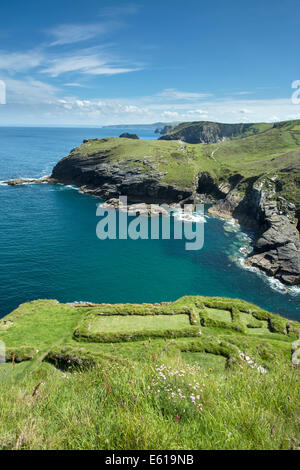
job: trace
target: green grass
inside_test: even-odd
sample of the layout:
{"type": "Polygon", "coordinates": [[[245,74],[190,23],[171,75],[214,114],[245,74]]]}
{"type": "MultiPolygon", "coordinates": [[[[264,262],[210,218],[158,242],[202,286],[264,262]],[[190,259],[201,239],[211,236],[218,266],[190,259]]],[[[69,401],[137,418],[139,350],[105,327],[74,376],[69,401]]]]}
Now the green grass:
{"type": "Polygon", "coordinates": [[[93,319],[90,330],[92,334],[98,332],[109,333],[118,331],[121,332],[132,332],[142,330],[167,330],[171,328],[179,329],[181,328],[188,327],[190,323],[187,315],[182,314],[180,315],[175,315],[171,317],[167,315],[145,316],[135,316],[135,315],[123,317],[116,316],[102,317],[100,316],[93,319]]]}
{"type": "Polygon", "coordinates": [[[214,320],[225,321],[223,322],[231,323],[231,317],[230,312],[224,310],[220,310],[211,308],[208,308],[207,311],[209,318],[211,318],[214,320]]]}
{"type": "Polygon", "coordinates": [[[193,365],[200,367],[201,371],[208,373],[212,372],[215,374],[224,374],[226,364],[226,360],[224,356],[217,356],[213,354],[208,353],[196,352],[184,352],[180,355],[182,356],[182,360],[188,364],[193,365]]]}
{"type": "MultiPolygon", "coordinates": [[[[250,314],[240,312],[239,316],[241,321],[244,325],[250,329],[257,330],[261,330],[269,332],[268,323],[267,321],[262,321],[257,319],[250,314]]],[[[250,330],[248,334],[251,334],[250,330]]]]}
{"type": "MultiPolygon", "coordinates": [[[[35,374],[27,375],[22,384],[15,384],[13,378],[2,386],[0,400],[0,416],[1,422],[0,445],[1,449],[152,449],[288,449],[295,445],[295,440],[299,439],[299,373],[283,366],[264,375],[260,375],[250,369],[222,374],[213,370],[207,372],[196,365],[187,366],[184,358],[177,357],[173,363],[171,371],[184,371],[184,377],[167,376],[166,381],[161,381],[155,369],[157,364],[148,364],[147,368],[139,364],[124,365],[107,363],[86,372],[60,373],[44,363],[35,374]],[[201,407],[195,406],[190,398],[192,393],[201,397],[196,401],[201,407]],[[39,386],[36,396],[31,395],[42,379],[43,384],[39,386]],[[183,399],[178,397],[178,388],[182,390],[183,399]],[[200,386],[197,390],[192,389],[197,382],[200,386]],[[173,398],[173,389],[177,394],[173,398]]],[[[164,364],[169,367],[169,359],[158,365],[164,364]]]]}
{"type": "MultiPolygon", "coordinates": [[[[24,304],[0,322],[0,340],[5,341],[9,353],[24,351],[23,347],[36,348],[40,351],[29,360],[15,364],[8,362],[0,366],[0,449],[264,449],[294,448],[300,437],[300,372],[291,365],[291,348],[296,333],[284,329],[288,320],[265,311],[252,304],[236,299],[192,296],[181,298],[171,303],[136,305],[138,304],[98,305],[93,308],[59,304],[55,301],[38,301],[24,304]],[[99,332],[110,335],[128,334],[125,341],[95,343],[93,334],[99,332]],[[204,312],[204,304],[206,313],[215,316],[208,325],[191,326],[189,322],[204,312]],[[73,331],[90,326],[91,337],[79,343],[73,331]],[[170,331],[170,326],[179,333],[174,337],[155,337],[157,332],[170,331]],[[143,339],[127,339],[133,331],[149,332],[143,339]],[[194,337],[185,337],[186,327],[201,333],[194,337]],[[251,358],[254,369],[241,357],[241,353],[251,358]],[[228,327],[237,324],[245,326],[239,331],[228,327]],[[263,328],[247,328],[247,322],[252,323],[263,328]],[[264,366],[266,373],[260,373],[257,366],[264,366]],[[276,326],[270,327],[270,318],[276,326]]],[[[295,329],[299,327],[298,322],[292,322],[295,329]]]]}
{"type": "Polygon", "coordinates": [[[71,334],[82,315],[80,309],[75,309],[64,304],[60,304],[54,300],[36,300],[22,305],[16,310],[3,320],[0,320],[0,337],[9,347],[20,346],[32,346],[38,349],[42,352],[58,341],[71,334]],[[10,327],[6,328],[4,322],[8,320],[12,323],[10,327]]]}

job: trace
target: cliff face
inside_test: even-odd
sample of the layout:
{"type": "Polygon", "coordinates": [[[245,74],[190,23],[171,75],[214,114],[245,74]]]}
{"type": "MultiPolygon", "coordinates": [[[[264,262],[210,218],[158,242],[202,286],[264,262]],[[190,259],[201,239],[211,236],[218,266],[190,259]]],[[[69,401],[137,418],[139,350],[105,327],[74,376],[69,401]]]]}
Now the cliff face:
{"type": "Polygon", "coordinates": [[[257,180],[254,184],[249,187],[247,193],[243,194],[237,191],[232,191],[222,200],[209,209],[210,214],[228,218],[233,217],[237,219],[242,225],[252,227],[256,232],[256,237],[252,252],[246,260],[246,264],[259,269],[265,273],[274,277],[284,283],[290,285],[296,285],[300,284],[300,243],[299,234],[295,222],[295,208],[293,204],[286,203],[284,208],[279,209],[276,194],[276,182],[274,179],[265,177],[257,180]]]}
{"type": "MultiPolygon", "coordinates": [[[[122,195],[126,195],[130,201],[154,203],[166,202],[167,203],[183,200],[191,196],[192,192],[192,188],[179,188],[174,185],[167,184],[162,181],[164,174],[157,169],[150,159],[145,158],[142,163],[139,159],[133,158],[128,158],[124,160],[110,160],[107,150],[99,151],[93,154],[83,155],[79,147],[73,150],[70,155],[64,158],[54,167],[51,178],[63,184],[74,184],[81,187],[82,191],[96,195],[104,199],[110,199],[122,195]]],[[[84,143],[89,145],[89,140],[84,143]]]]}
{"type": "Polygon", "coordinates": [[[158,134],[164,135],[172,131],[172,130],[175,126],[176,125],[168,124],[170,125],[165,125],[162,127],[157,128],[155,129],[155,133],[158,134]]]}
{"type": "Polygon", "coordinates": [[[200,143],[204,143],[208,144],[217,143],[235,138],[256,134],[267,128],[267,125],[251,124],[225,124],[212,122],[200,121],[199,122],[185,123],[180,124],[170,129],[166,127],[162,133],[164,134],[159,140],[181,140],[185,142],[195,144],[200,143]]]}

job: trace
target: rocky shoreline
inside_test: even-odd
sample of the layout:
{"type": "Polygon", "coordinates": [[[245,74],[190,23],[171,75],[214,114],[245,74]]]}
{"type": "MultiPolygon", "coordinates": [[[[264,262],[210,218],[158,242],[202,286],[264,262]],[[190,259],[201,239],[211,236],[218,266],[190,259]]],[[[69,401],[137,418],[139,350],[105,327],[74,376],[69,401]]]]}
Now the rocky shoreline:
{"type": "Polygon", "coordinates": [[[10,186],[19,186],[25,184],[47,184],[45,183],[52,184],[57,183],[59,182],[54,179],[50,177],[52,176],[43,176],[45,177],[37,178],[20,178],[4,181],[1,183],[10,186]]]}
{"type": "Polygon", "coordinates": [[[264,273],[277,279],[284,284],[292,286],[300,284],[300,244],[299,233],[296,225],[295,206],[285,200],[285,207],[278,208],[278,201],[274,198],[275,192],[275,181],[265,177],[254,183],[251,189],[247,194],[231,191],[226,197],[211,207],[208,212],[212,215],[227,219],[234,218],[240,225],[254,230],[255,237],[253,245],[253,250],[245,260],[245,264],[258,269],[264,273]]]}
{"type": "MultiPolygon", "coordinates": [[[[253,267],[289,286],[300,285],[300,240],[297,225],[297,211],[295,205],[282,197],[278,196],[276,176],[263,176],[241,182],[239,175],[231,176],[220,184],[208,172],[200,172],[191,186],[180,187],[176,184],[167,184],[164,180],[165,172],[159,171],[149,156],[143,159],[129,158],[120,161],[108,159],[106,150],[84,155],[78,147],[55,166],[51,175],[38,179],[15,179],[4,183],[13,186],[24,184],[39,184],[43,183],[73,185],[78,186],[82,192],[101,198],[114,207],[123,210],[136,210],[146,215],[153,215],[150,206],[142,207],[143,204],[157,204],[154,215],[164,214],[158,206],[163,203],[176,205],[180,208],[187,204],[206,203],[213,204],[209,211],[211,215],[226,219],[235,219],[241,227],[250,228],[255,234],[252,251],[245,260],[246,265],[253,267]],[[129,202],[128,207],[119,207],[117,201],[120,195],[126,195],[129,202]]],[[[89,145],[88,139],[84,144],[89,145]]],[[[99,143],[108,141],[103,139],[99,143]]]]}

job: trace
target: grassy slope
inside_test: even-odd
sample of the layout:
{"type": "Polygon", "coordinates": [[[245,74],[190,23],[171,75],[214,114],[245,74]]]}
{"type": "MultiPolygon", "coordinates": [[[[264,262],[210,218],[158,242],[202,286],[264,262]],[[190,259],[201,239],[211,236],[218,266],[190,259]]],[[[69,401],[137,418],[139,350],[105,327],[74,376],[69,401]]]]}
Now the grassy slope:
{"type": "Polygon", "coordinates": [[[132,166],[137,166],[146,172],[151,170],[144,160],[151,163],[155,169],[165,174],[162,180],[169,184],[174,184],[178,187],[192,187],[198,172],[209,172],[218,182],[225,181],[231,176],[238,173],[245,179],[255,176],[277,174],[282,184],[280,194],[299,206],[300,196],[300,125],[299,121],[284,122],[271,129],[269,125],[260,128],[260,133],[246,137],[216,144],[183,144],[177,141],[149,141],[113,138],[91,141],[80,146],[77,150],[84,156],[105,153],[105,160],[118,162],[126,161],[132,166]]]}
{"type": "Polygon", "coordinates": [[[291,344],[297,336],[299,324],[290,321],[290,333],[286,335],[287,320],[264,311],[246,302],[224,299],[197,297],[184,297],[171,304],[145,305],[102,305],[98,307],[77,307],[59,304],[54,301],[38,301],[24,304],[0,322],[0,339],[11,349],[30,346],[40,350],[32,360],[15,365],[7,364],[0,365],[1,394],[0,399],[0,448],[49,449],[61,448],[72,449],[226,449],[291,448],[300,437],[299,372],[291,366],[291,344]],[[161,338],[149,337],[142,340],[110,343],[110,334],[126,330],[129,334],[144,327],[145,331],[168,327],[169,335],[161,338]],[[202,333],[196,337],[173,337],[171,328],[184,330],[187,324],[202,333]],[[88,331],[90,337],[83,343],[72,334],[76,331],[88,331]],[[253,370],[239,355],[239,350],[248,356],[257,364],[253,370]],[[100,332],[107,335],[104,343],[93,342],[93,333],[100,332]],[[269,371],[262,375],[255,368],[260,364],[269,371]],[[271,317],[273,327],[267,322],[271,317]]]}

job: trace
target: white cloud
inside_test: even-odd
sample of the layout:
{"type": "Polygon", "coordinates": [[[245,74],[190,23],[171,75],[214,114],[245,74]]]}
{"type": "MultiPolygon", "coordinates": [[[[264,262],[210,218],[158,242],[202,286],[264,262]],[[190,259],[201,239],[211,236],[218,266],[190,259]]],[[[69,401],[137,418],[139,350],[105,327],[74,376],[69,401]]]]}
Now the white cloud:
{"type": "Polygon", "coordinates": [[[6,103],[6,83],[2,80],[0,80],[0,105],[5,105],[6,103]]]}
{"type": "Polygon", "coordinates": [[[74,82],[69,82],[71,83],[65,83],[64,86],[70,87],[85,88],[86,88],[86,86],[82,84],[74,82]]]}
{"type": "Polygon", "coordinates": [[[170,88],[168,88],[157,94],[157,96],[167,99],[174,100],[193,100],[205,98],[212,96],[211,94],[204,93],[188,92],[180,91],[176,89],[170,88]]]}
{"type": "Polygon", "coordinates": [[[241,91],[237,92],[232,92],[231,95],[233,95],[240,96],[253,94],[253,92],[251,91],[241,91]]]}
{"type": "Polygon", "coordinates": [[[188,116],[192,116],[190,115],[196,116],[200,116],[207,115],[207,111],[200,109],[193,109],[195,110],[190,110],[185,113],[188,116]]]}
{"type": "Polygon", "coordinates": [[[80,56],[72,55],[74,56],[65,57],[61,56],[60,58],[53,59],[49,61],[49,66],[41,70],[42,73],[48,74],[55,77],[64,73],[71,72],[87,72],[92,69],[100,66],[105,65],[105,61],[99,59],[98,55],[78,55],[80,56]]]}
{"type": "Polygon", "coordinates": [[[110,65],[107,66],[94,68],[87,70],[86,69],[83,73],[94,75],[111,75],[127,73],[131,72],[135,72],[141,70],[141,68],[127,68],[108,66],[110,65]]]}
{"type": "MultiPolygon", "coordinates": [[[[51,46],[62,46],[75,44],[90,39],[94,39],[101,35],[114,30],[122,25],[121,21],[107,18],[106,20],[85,24],[70,24],[60,25],[47,31],[54,38],[50,44],[44,44],[38,49],[23,51],[7,52],[0,49],[0,78],[13,77],[19,79],[12,83],[15,95],[21,96],[21,80],[24,76],[23,89],[28,88],[34,77],[37,85],[38,94],[31,96],[39,96],[43,85],[39,79],[47,75],[54,79],[65,74],[66,87],[82,88],[85,86],[80,83],[79,74],[85,76],[83,82],[87,82],[88,76],[115,75],[134,72],[142,69],[143,65],[131,63],[124,58],[117,57],[111,51],[112,44],[98,44],[94,46],[82,49],[72,47],[71,53],[69,48],[62,48],[58,54],[51,46]]],[[[112,17],[122,13],[130,14],[137,11],[138,6],[132,4],[125,7],[112,8],[104,12],[104,16],[112,17]]],[[[49,85],[45,84],[45,90],[49,89],[49,85]]]]}
{"type": "Polygon", "coordinates": [[[241,109],[238,111],[242,114],[250,114],[253,112],[251,110],[247,109],[241,109]]]}
{"type": "Polygon", "coordinates": [[[63,107],[67,109],[78,110],[85,112],[100,112],[106,114],[113,114],[118,115],[123,114],[138,115],[148,113],[148,109],[144,107],[133,104],[127,103],[123,103],[119,101],[115,100],[101,100],[97,99],[89,100],[82,100],[75,97],[65,97],[65,98],[57,100],[57,105],[63,107]]]}
{"type": "Polygon", "coordinates": [[[99,14],[100,17],[116,17],[134,14],[136,14],[140,8],[140,6],[136,4],[126,4],[128,5],[116,6],[106,7],[102,8],[99,14]]]}
{"type": "Polygon", "coordinates": [[[164,111],[161,115],[163,119],[167,119],[168,120],[173,119],[175,120],[179,118],[179,113],[177,112],[168,111],[164,111]]]}
{"type": "Polygon", "coordinates": [[[280,117],[279,117],[275,115],[274,115],[272,116],[271,116],[269,120],[272,122],[279,122],[281,120],[280,117]]]}
{"type": "MultiPolygon", "coordinates": [[[[46,51],[33,51],[9,53],[0,50],[0,71],[6,75],[22,74],[26,73],[35,74],[40,73],[47,74],[54,78],[65,73],[79,73],[95,75],[112,75],[126,73],[141,70],[141,66],[133,66],[129,65],[123,60],[118,60],[112,56],[108,56],[102,48],[95,47],[75,51],[71,54],[65,54],[55,55],[46,53],[46,51]]],[[[79,86],[75,81],[65,86],[79,86]]]]}
{"type": "Polygon", "coordinates": [[[7,78],[5,81],[6,85],[7,95],[7,103],[10,104],[10,102],[20,102],[24,103],[29,102],[38,104],[43,102],[50,103],[56,99],[59,89],[50,84],[36,80],[32,78],[26,78],[22,80],[7,78]]]}
{"type": "Polygon", "coordinates": [[[104,23],[80,24],[63,24],[56,27],[52,29],[47,31],[55,40],[48,45],[50,46],[59,46],[63,45],[72,44],[88,40],[107,33],[115,29],[117,25],[115,22],[108,22],[104,23]]]}
{"type": "Polygon", "coordinates": [[[4,70],[8,73],[25,72],[29,70],[37,67],[41,64],[44,59],[43,55],[39,52],[35,51],[30,51],[22,53],[14,52],[16,53],[8,53],[4,51],[0,51],[0,70],[4,70]]]}
{"type": "MultiPolygon", "coordinates": [[[[54,124],[99,125],[127,123],[139,123],[202,120],[225,122],[243,122],[274,121],[300,118],[300,105],[293,105],[291,99],[281,99],[257,100],[241,97],[203,99],[203,93],[182,92],[172,89],[163,97],[163,93],[133,98],[116,97],[112,99],[106,99],[104,94],[93,99],[86,99],[83,87],[79,80],[72,75],[68,83],[66,79],[65,87],[73,88],[77,96],[64,96],[64,89],[43,81],[27,75],[21,80],[19,75],[13,78],[6,74],[7,79],[1,72],[1,78],[5,81],[7,89],[7,105],[0,107],[0,122],[5,125],[8,112],[13,113],[18,122],[37,124],[41,123],[54,124]],[[188,98],[177,99],[187,95],[188,98]],[[191,95],[196,96],[192,99],[191,95]]],[[[74,57],[67,56],[48,60],[41,58],[45,63],[43,70],[45,79],[47,73],[54,77],[69,73],[74,74],[84,74],[84,84],[87,80],[87,75],[122,73],[132,71],[131,67],[119,66],[93,49],[80,50],[74,57]]]]}
{"type": "Polygon", "coordinates": [[[42,73],[50,75],[55,78],[62,74],[74,72],[78,73],[94,75],[112,75],[126,73],[141,70],[141,68],[131,67],[120,67],[113,59],[109,60],[104,53],[93,53],[94,48],[90,49],[82,50],[71,56],[61,56],[58,58],[50,59],[47,66],[41,70],[42,73]]]}
{"type": "Polygon", "coordinates": [[[101,124],[142,123],[156,122],[161,120],[166,122],[175,121],[206,120],[224,122],[254,122],[263,121],[272,122],[277,120],[296,119],[300,117],[300,106],[292,105],[290,100],[286,99],[276,100],[223,100],[202,102],[202,108],[197,107],[197,103],[191,105],[191,103],[181,104],[172,103],[171,105],[155,103],[155,99],[151,104],[147,96],[147,105],[144,104],[143,98],[132,100],[121,99],[109,100],[104,99],[86,100],[80,100],[73,98],[65,98],[63,105],[67,104],[72,107],[72,116],[76,117],[79,121],[101,124]]]}

